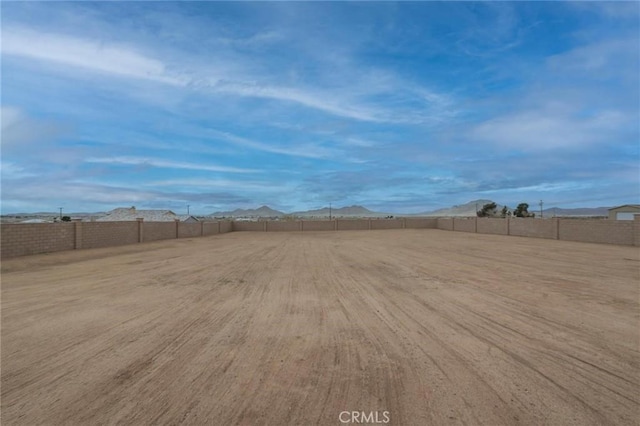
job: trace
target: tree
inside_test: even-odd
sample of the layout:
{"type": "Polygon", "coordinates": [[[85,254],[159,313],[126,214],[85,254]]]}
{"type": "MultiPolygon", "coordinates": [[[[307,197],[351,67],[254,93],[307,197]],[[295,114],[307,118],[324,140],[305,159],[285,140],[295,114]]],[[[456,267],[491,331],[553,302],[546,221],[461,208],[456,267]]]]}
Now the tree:
{"type": "Polygon", "coordinates": [[[501,216],[502,218],[506,218],[509,212],[507,207],[505,205],[501,211],[501,216]]]}
{"type": "Polygon", "coordinates": [[[477,216],[480,217],[495,217],[497,214],[497,206],[495,202],[491,202],[484,205],[481,210],[477,212],[477,216]]]}
{"type": "Polygon", "coordinates": [[[536,215],[533,213],[528,212],[528,207],[530,206],[526,203],[520,203],[513,212],[515,217],[524,217],[524,218],[529,217],[533,217],[536,215]]]}
{"type": "Polygon", "coordinates": [[[71,217],[69,216],[64,216],[60,219],[65,222],[69,222],[71,221],[71,217]]]}

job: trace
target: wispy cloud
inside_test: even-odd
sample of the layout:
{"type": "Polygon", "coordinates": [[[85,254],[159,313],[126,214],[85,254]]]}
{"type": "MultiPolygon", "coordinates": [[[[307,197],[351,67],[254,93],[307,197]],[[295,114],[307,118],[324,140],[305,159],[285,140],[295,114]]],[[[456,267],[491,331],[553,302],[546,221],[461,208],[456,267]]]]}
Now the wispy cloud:
{"type": "Polygon", "coordinates": [[[540,197],[561,200],[580,200],[598,196],[626,204],[638,188],[640,61],[639,25],[636,5],[538,2],[492,3],[425,2],[393,3],[206,3],[33,3],[11,2],[2,5],[2,208],[37,209],[63,199],[87,209],[134,203],[149,206],[214,206],[219,210],[265,203],[301,210],[331,201],[342,204],[366,203],[386,211],[409,209],[416,211],[464,202],[485,194],[502,203],[540,197]]]}
{"type": "Polygon", "coordinates": [[[302,144],[292,147],[283,147],[272,143],[270,144],[253,140],[226,132],[220,131],[213,129],[207,129],[206,133],[212,136],[223,140],[238,146],[251,148],[260,151],[296,157],[319,158],[326,158],[336,153],[332,150],[315,144],[302,144]]]}
{"type": "Polygon", "coordinates": [[[128,165],[150,167],[176,169],[196,170],[231,173],[256,173],[261,171],[257,169],[251,169],[223,166],[208,164],[204,164],[174,161],[156,158],[136,157],[117,156],[113,157],[90,157],[85,160],[88,163],[120,165],[128,165]]]}
{"type": "Polygon", "coordinates": [[[99,41],[52,33],[43,33],[24,27],[10,27],[3,29],[3,37],[1,49],[3,55],[14,55],[44,61],[49,61],[65,65],[119,76],[146,79],[172,85],[184,85],[186,81],[175,76],[170,76],[162,62],[139,53],[129,47],[112,45],[99,41]]]}
{"type": "Polygon", "coordinates": [[[551,108],[546,110],[534,110],[524,111],[492,119],[477,126],[473,129],[470,136],[480,142],[491,144],[506,148],[525,152],[558,150],[566,148],[583,149],[592,144],[610,144],[610,136],[622,127],[628,127],[636,119],[617,111],[604,111],[596,113],[589,117],[582,117],[575,113],[559,113],[551,108]]]}

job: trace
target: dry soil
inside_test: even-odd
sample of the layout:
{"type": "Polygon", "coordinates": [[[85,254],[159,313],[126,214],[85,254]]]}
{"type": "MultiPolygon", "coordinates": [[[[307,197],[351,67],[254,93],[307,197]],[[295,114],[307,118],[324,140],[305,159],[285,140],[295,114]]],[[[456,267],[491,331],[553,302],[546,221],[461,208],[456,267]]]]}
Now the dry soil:
{"type": "Polygon", "coordinates": [[[339,425],[341,420],[353,420],[351,412],[377,413],[377,420],[399,425],[479,424],[492,425],[536,424],[575,425],[634,424],[640,419],[639,340],[640,261],[638,248],[427,230],[390,230],[304,233],[232,233],[219,236],[24,257],[2,262],[1,419],[3,425],[68,424],[200,424],[339,425]]]}

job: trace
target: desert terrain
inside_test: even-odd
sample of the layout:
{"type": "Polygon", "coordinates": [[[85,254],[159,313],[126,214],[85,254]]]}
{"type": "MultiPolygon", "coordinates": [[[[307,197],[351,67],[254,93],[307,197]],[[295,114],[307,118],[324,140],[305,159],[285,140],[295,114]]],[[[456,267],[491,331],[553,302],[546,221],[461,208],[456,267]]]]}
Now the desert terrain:
{"type": "Polygon", "coordinates": [[[1,424],[6,425],[190,424],[233,425],[334,425],[355,423],[352,412],[376,413],[378,422],[396,425],[580,425],[636,425],[640,416],[639,337],[640,261],[639,248],[430,230],[390,230],[288,233],[235,232],[211,237],[165,241],[104,249],[82,250],[18,258],[2,261],[1,318],[1,424]]]}

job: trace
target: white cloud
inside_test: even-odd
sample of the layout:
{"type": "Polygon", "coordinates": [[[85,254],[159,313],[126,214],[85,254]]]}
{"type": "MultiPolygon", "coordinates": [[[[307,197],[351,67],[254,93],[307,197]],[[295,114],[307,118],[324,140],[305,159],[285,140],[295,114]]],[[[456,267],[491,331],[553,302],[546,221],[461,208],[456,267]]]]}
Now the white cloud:
{"type": "Polygon", "coordinates": [[[109,45],[97,40],[91,40],[50,33],[43,33],[22,27],[3,28],[3,35],[1,47],[3,55],[14,55],[42,61],[48,61],[114,75],[150,80],[166,84],[177,85],[183,85],[187,82],[180,78],[168,74],[165,66],[161,61],[146,56],[128,47],[109,45]]]}
{"type": "Polygon", "coordinates": [[[36,174],[28,171],[23,167],[12,162],[1,161],[0,164],[0,170],[3,181],[5,179],[11,180],[14,179],[18,179],[37,176],[36,174]]]}
{"type": "Polygon", "coordinates": [[[218,172],[237,173],[252,173],[259,172],[259,170],[253,169],[239,168],[215,165],[172,161],[163,159],[140,157],[116,156],[114,157],[93,157],[85,159],[85,162],[92,163],[107,164],[124,165],[145,166],[163,168],[198,170],[218,172]]]}
{"type": "Polygon", "coordinates": [[[597,79],[614,75],[622,75],[629,68],[633,75],[633,80],[637,82],[637,74],[640,43],[636,34],[629,38],[605,40],[581,46],[566,52],[548,58],[548,65],[551,70],[566,73],[570,76],[579,76],[588,75],[597,79]]]}
{"type": "Polygon", "coordinates": [[[470,136],[474,140],[526,152],[548,150],[559,148],[569,148],[584,147],[594,144],[602,144],[611,142],[610,138],[615,130],[628,123],[629,117],[619,111],[602,111],[589,117],[580,117],[567,112],[559,112],[555,110],[542,108],[538,110],[529,110],[488,120],[472,129],[470,136]]]}
{"type": "Polygon", "coordinates": [[[207,133],[231,143],[235,145],[251,148],[261,151],[285,155],[290,156],[312,158],[326,158],[336,154],[332,150],[313,144],[307,144],[291,148],[278,146],[261,142],[238,136],[233,134],[212,129],[207,129],[207,133]]]}
{"type": "Polygon", "coordinates": [[[150,187],[161,187],[159,188],[176,187],[203,188],[216,188],[231,189],[235,191],[283,192],[292,191],[294,187],[285,183],[276,185],[270,182],[250,181],[244,181],[224,179],[171,179],[167,180],[153,181],[143,184],[143,186],[150,187]]]}
{"type": "Polygon", "coordinates": [[[24,113],[21,109],[9,106],[0,107],[1,133],[0,141],[3,149],[6,153],[15,149],[24,148],[32,143],[39,144],[42,149],[42,142],[48,142],[55,138],[64,132],[63,126],[61,126],[57,123],[33,118],[24,113]]]}
{"type": "MultiPolygon", "coordinates": [[[[24,26],[3,27],[2,55],[15,56],[96,72],[115,77],[141,79],[180,88],[195,90],[201,93],[220,94],[267,99],[291,103],[337,116],[361,121],[398,123],[421,122],[445,115],[451,106],[448,97],[412,85],[384,72],[368,69],[364,70],[354,63],[337,73],[329,68],[326,73],[343,75],[330,86],[318,87],[293,86],[286,83],[273,83],[282,79],[278,72],[261,72],[255,75],[250,71],[243,71],[256,68],[252,58],[223,52],[214,52],[205,59],[186,56],[181,52],[165,53],[165,61],[143,53],[135,45],[106,42],[98,39],[82,38],[64,34],[39,32],[24,26]],[[408,108],[388,107],[387,101],[379,102],[368,98],[380,95],[406,101],[414,105],[408,108]],[[167,63],[178,64],[169,69],[167,63]]],[[[281,36],[265,33],[264,37],[256,36],[258,41],[264,38],[268,40],[281,36]]],[[[148,95],[153,103],[154,96],[148,95]]]]}

